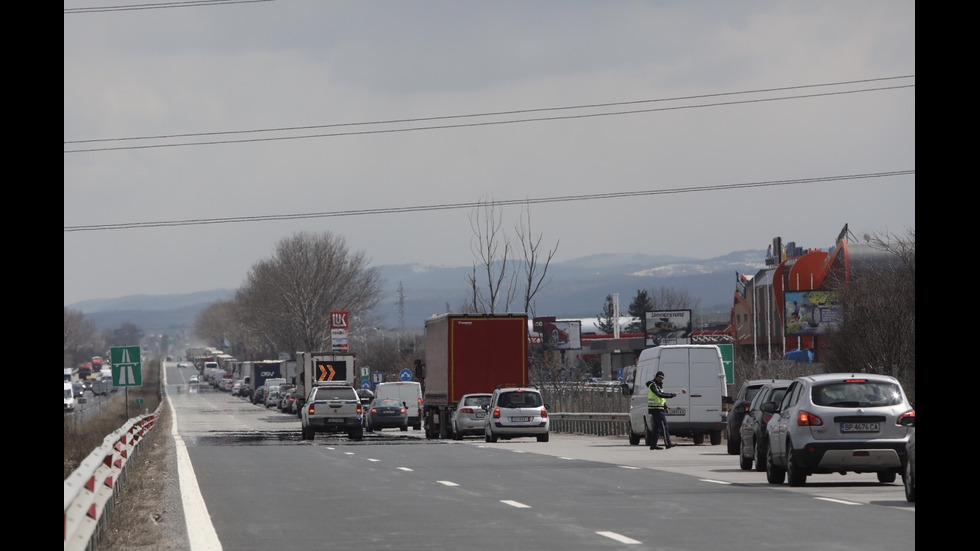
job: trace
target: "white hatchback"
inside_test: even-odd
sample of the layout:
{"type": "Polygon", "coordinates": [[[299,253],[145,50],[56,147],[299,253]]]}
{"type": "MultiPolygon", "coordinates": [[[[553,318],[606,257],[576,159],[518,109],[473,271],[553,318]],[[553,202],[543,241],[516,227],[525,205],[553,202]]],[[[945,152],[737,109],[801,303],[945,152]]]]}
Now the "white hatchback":
{"type": "Polygon", "coordinates": [[[517,437],[535,437],[540,442],[547,442],[549,438],[550,421],[548,415],[548,406],[544,403],[541,393],[534,387],[498,387],[492,394],[484,427],[485,442],[495,442],[499,439],[509,439],[517,437]]]}

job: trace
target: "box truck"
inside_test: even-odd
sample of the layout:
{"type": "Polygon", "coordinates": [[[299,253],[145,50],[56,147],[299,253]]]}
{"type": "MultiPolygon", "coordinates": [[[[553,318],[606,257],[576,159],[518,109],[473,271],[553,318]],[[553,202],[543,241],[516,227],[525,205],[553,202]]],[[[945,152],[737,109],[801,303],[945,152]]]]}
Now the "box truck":
{"type": "Polygon", "coordinates": [[[528,386],[528,319],[526,313],[486,314],[449,314],[431,316],[425,323],[425,362],[416,361],[417,377],[422,381],[423,403],[423,423],[426,439],[451,437],[450,417],[463,395],[474,393],[492,393],[499,385],[528,386]]]}

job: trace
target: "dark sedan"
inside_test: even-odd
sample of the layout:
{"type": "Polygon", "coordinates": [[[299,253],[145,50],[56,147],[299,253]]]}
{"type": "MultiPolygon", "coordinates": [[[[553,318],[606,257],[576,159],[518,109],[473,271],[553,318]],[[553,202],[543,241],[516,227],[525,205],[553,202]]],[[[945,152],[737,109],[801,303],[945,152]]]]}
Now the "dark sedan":
{"type": "Polygon", "coordinates": [[[374,399],[369,406],[365,409],[364,420],[364,427],[367,432],[371,432],[387,428],[397,428],[403,431],[408,431],[408,416],[406,407],[399,401],[389,398],[374,399]]]}

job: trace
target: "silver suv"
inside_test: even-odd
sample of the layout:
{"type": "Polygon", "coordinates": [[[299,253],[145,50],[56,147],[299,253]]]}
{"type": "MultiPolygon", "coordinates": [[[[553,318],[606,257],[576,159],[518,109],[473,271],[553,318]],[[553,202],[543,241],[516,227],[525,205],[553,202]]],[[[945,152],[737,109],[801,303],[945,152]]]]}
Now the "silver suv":
{"type": "Polygon", "coordinates": [[[766,468],[768,483],[781,484],[787,478],[790,486],[804,486],[808,475],[823,473],[877,473],[878,482],[892,483],[902,471],[910,429],[902,424],[902,419],[914,416],[914,411],[897,379],[886,375],[837,373],[799,377],[793,380],[780,403],[768,402],[761,406],[762,411],[773,414],[766,427],[769,443],[766,468]]]}
{"type": "Polygon", "coordinates": [[[550,421],[548,415],[548,405],[544,403],[541,393],[534,387],[500,386],[493,392],[488,407],[484,433],[486,442],[497,442],[499,438],[508,439],[519,437],[536,437],[538,442],[549,442],[550,421]]]}
{"type": "Polygon", "coordinates": [[[362,440],[363,436],[362,416],[363,408],[358,395],[352,386],[343,382],[330,382],[318,384],[312,388],[301,411],[302,435],[303,440],[312,440],[317,432],[337,433],[345,431],[351,440],[362,440]]]}

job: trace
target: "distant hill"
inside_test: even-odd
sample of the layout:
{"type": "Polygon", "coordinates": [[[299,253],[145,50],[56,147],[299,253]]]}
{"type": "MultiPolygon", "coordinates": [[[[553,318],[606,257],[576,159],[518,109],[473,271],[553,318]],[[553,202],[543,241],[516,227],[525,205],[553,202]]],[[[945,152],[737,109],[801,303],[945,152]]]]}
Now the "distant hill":
{"type": "MultiPolygon", "coordinates": [[[[619,293],[620,307],[624,314],[637,289],[669,288],[684,291],[701,299],[703,312],[713,318],[726,317],[732,304],[737,272],[754,275],[764,267],[764,259],[758,250],[746,250],[710,259],[635,254],[599,254],[551,264],[548,273],[549,282],[536,296],[533,313],[540,316],[553,315],[561,319],[596,317],[602,309],[607,295],[619,293]]],[[[401,326],[398,293],[399,284],[404,290],[404,324],[406,329],[422,329],[426,317],[456,308],[467,300],[467,276],[472,273],[472,267],[442,267],[413,264],[377,266],[386,283],[385,296],[372,314],[381,328],[397,328],[401,326]]],[[[190,331],[198,314],[214,302],[234,298],[235,290],[218,289],[178,295],[135,295],[117,298],[82,301],[68,306],[82,312],[101,329],[115,329],[127,322],[135,324],[147,334],[171,333],[182,328],[190,331]]]]}

